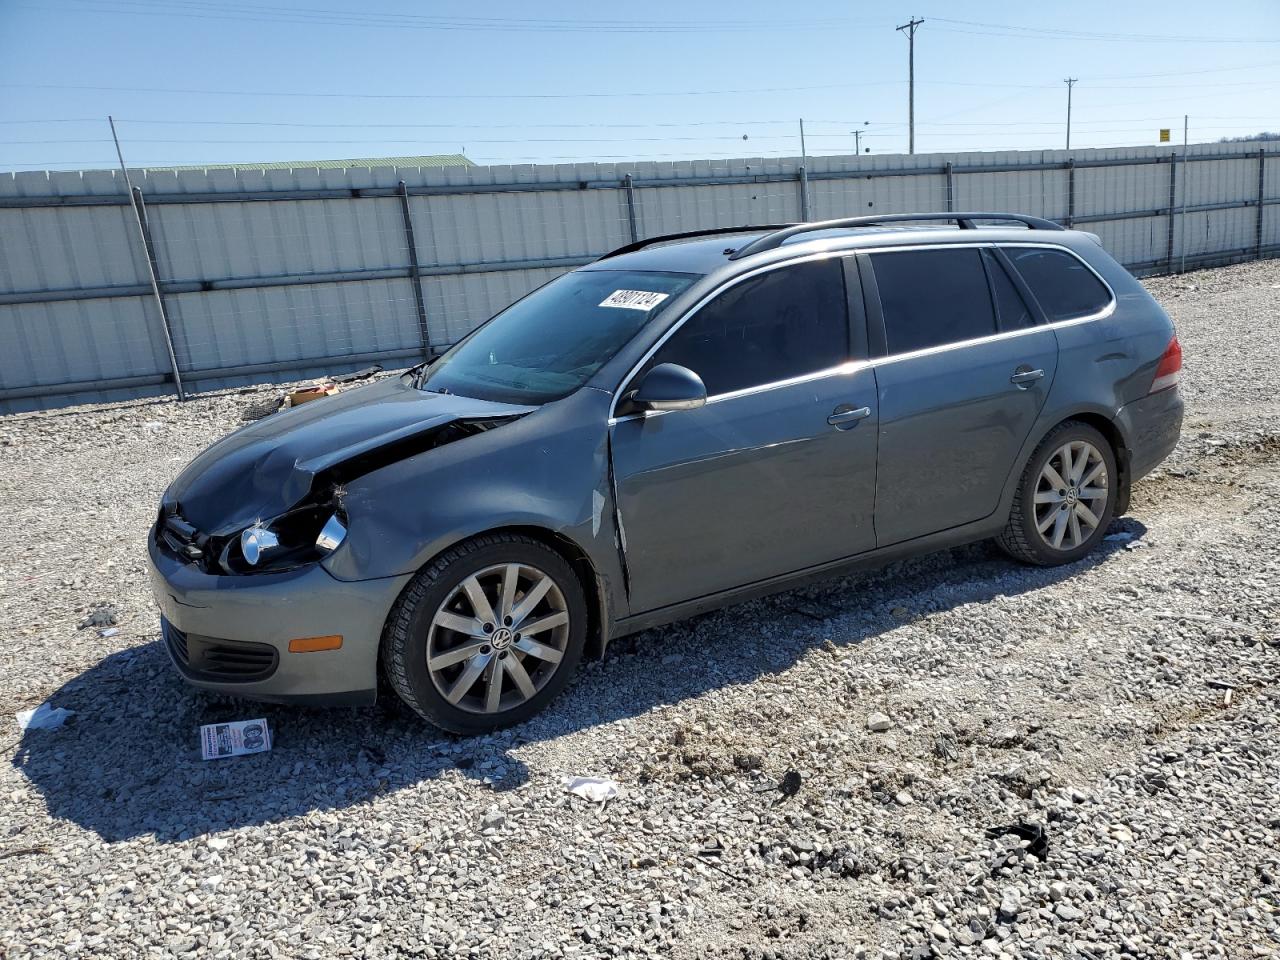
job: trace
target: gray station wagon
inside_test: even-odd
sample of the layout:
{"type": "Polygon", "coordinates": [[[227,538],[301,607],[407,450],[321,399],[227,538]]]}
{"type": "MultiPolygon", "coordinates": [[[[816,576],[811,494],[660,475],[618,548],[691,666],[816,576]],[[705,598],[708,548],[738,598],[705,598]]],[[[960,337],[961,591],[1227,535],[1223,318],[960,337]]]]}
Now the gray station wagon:
{"type": "Polygon", "coordinates": [[[601,655],[611,638],[856,567],[990,537],[1018,560],[1043,565],[1076,562],[1099,544],[1112,518],[1126,511],[1132,484],[1168,455],[1179,437],[1181,353],[1171,322],[1140,284],[1104,251],[1096,237],[1032,217],[983,212],[873,217],[658,237],[628,245],[538,288],[421,368],[272,416],[228,436],[194,459],[166,492],[148,545],[166,649],[182,677],[200,687],[267,700],[313,704],[370,702],[382,683],[433,724],[470,734],[521,721],[545,707],[565,686],[584,652],[601,655]]]}

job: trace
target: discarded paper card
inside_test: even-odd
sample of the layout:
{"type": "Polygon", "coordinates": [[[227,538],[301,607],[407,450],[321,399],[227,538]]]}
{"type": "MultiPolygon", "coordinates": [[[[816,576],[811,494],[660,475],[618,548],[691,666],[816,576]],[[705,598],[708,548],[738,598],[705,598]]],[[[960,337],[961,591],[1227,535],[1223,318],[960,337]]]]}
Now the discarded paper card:
{"type": "Polygon", "coordinates": [[[264,719],[202,725],[201,730],[202,759],[206,760],[269,751],[272,745],[268,722],[264,719]]]}
{"type": "Polygon", "coordinates": [[[18,712],[15,717],[21,730],[48,729],[55,729],[62,726],[68,717],[73,715],[74,711],[59,707],[53,707],[46,702],[32,709],[18,712]]]}
{"type": "Polygon", "coordinates": [[[611,779],[598,777],[574,777],[566,776],[563,781],[565,790],[570,793],[592,802],[605,803],[618,795],[619,787],[617,783],[611,779]]]}

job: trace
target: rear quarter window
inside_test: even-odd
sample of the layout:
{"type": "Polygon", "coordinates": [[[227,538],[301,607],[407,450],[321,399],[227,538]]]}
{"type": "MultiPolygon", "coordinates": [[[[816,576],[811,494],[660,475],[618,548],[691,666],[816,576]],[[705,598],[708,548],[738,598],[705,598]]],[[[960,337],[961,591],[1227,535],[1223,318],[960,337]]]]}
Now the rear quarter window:
{"type": "Polygon", "coordinates": [[[1004,247],[1003,250],[1025,281],[1051,322],[1074,319],[1097,313],[1104,309],[1112,300],[1110,291],[1078,257],[1064,251],[1039,248],[1004,247]]]}

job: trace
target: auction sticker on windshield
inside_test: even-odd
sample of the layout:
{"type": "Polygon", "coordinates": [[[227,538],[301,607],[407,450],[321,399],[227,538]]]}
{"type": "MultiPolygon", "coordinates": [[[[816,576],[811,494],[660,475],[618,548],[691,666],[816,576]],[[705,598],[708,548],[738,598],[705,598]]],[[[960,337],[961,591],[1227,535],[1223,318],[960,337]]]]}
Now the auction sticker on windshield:
{"type": "Polygon", "coordinates": [[[648,312],[669,297],[669,293],[621,289],[615,291],[598,305],[602,307],[636,309],[648,312]]]}

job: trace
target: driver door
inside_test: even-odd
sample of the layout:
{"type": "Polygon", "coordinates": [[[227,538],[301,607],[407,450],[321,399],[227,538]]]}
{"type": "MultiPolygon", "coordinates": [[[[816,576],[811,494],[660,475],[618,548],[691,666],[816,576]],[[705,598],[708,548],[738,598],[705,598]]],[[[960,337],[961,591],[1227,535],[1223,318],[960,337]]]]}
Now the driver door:
{"type": "Polygon", "coordinates": [[[617,500],[630,585],[632,615],[769,579],[872,549],[877,433],[875,374],[864,362],[865,325],[859,308],[852,349],[843,262],[834,257],[772,268],[739,281],[696,310],[658,349],[625,391],[657,363],[677,363],[697,372],[707,386],[708,402],[697,409],[623,416],[610,427],[617,500]]]}

